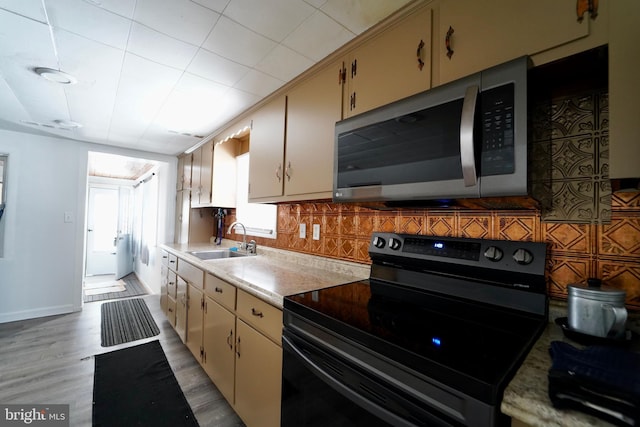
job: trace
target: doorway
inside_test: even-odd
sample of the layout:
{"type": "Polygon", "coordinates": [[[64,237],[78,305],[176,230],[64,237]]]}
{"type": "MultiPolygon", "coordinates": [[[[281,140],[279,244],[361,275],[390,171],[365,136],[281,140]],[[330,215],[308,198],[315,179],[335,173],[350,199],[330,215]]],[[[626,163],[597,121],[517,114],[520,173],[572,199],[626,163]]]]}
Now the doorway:
{"type": "MultiPolygon", "coordinates": [[[[155,176],[156,161],[95,152],[90,152],[88,158],[88,187],[86,213],[85,260],[83,286],[83,302],[90,302],[129,297],[148,293],[136,275],[134,259],[139,255],[135,246],[135,222],[140,216],[140,212],[136,212],[139,194],[135,189],[146,176],[155,176]]],[[[152,208],[157,210],[157,205],[152,208]]]]}

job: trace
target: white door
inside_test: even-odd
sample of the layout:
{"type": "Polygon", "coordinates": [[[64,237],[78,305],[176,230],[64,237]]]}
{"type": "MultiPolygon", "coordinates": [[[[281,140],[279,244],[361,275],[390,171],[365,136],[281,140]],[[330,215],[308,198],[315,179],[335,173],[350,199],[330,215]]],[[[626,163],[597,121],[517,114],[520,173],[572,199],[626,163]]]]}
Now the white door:
{"type": "Polygon", "coordinates": [[[132,272],[133,272],[133,255],[131,245],[131,234],[124,234],[120,233],[117,238],[116,249],[116,267],[115,280],[118,280],[132,272]]]}
{"type": "Polygon", "coordinates": [[[86,275],[114,274],[116,270],[116,245],[118,233],[119,193],[118,188],[89,187],[88,217],[86,267],[86,275]]]}

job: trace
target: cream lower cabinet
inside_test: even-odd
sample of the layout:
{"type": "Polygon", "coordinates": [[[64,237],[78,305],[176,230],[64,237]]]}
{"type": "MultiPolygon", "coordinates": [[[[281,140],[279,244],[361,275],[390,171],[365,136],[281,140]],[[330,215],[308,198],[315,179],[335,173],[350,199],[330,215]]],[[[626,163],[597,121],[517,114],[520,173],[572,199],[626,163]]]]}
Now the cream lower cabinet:
{"type": "Polygon", "coordinates": [[[282,364],[282,348],[242,320],[237,319],[235,398],[234,408],[248,427],[276,427],[280,425],[281,386],[282,364]]]}
{"type": "Polygon", "coordinates": [[[186,343],[187,313],[187,282],[180,277],[177,277],[175,308],[175,322],[173,325],[176,332],[182,341],[186,343]]]}
{"type": "Polygon", "coordinates": [[[235,359],[236,319],[235,314],[207,296],[205,302],[203,346],[204,351],[203,364],[204,370],[230,404],[234,405],[235,377],[235,359]]]}
{"type": "Polygon", "coordinates": [[[199,359],[203,357],[203,330],[204,308],[204,295],[202,290],[190,283],[188,284],[187,307],[187,332],[186,345],[195,357],[199,359]]]}

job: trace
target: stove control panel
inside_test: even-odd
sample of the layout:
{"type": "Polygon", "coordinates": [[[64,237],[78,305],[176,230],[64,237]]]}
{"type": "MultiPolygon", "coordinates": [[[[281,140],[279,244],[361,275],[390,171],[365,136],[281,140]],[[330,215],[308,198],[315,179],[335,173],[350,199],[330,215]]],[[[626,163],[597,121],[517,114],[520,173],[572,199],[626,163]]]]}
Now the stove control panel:
{"type": "Polygon", "coordinates": [[[544,264],[546,257],[546,247],[545,243],[498,240],[444,237],[388,233],[374,233],[369,249],[370,257],[389,255],[396,257],[405,257],[413,259],[440,260],[452,263],[470,264],[489,268],[514,271],[544,270],[544,264]]]}

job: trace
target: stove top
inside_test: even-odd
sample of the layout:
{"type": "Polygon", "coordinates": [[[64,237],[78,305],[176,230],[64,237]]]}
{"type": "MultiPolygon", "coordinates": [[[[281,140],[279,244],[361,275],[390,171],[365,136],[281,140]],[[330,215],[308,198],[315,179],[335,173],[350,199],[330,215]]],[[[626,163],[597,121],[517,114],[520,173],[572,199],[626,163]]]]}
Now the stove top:
{"type": "MultiPolygon", "coordinates": [[[[547,305],[544,278],[544,244],[397,235],[375,234],[370,249],[373,265],[370,279],[287,297],[284,301],[284,310],[307,320],[332,333],[414,372],[460,390],[480,400],[493,404],[500,401],[502,391],[547,323],[547,305]],[[535,258],[522,266],[510,257],[502,262],[487,259],[487,250],[490,246],[510,255],[523,247],[535,258]],[[394,238],[398,241],[396,250],[387,246],[394,238]],[[385,245],[377,247],[378,239],[384,239],[385,245]]],[[[494,249],[488,255],[495,256],[494,249]]]]}

